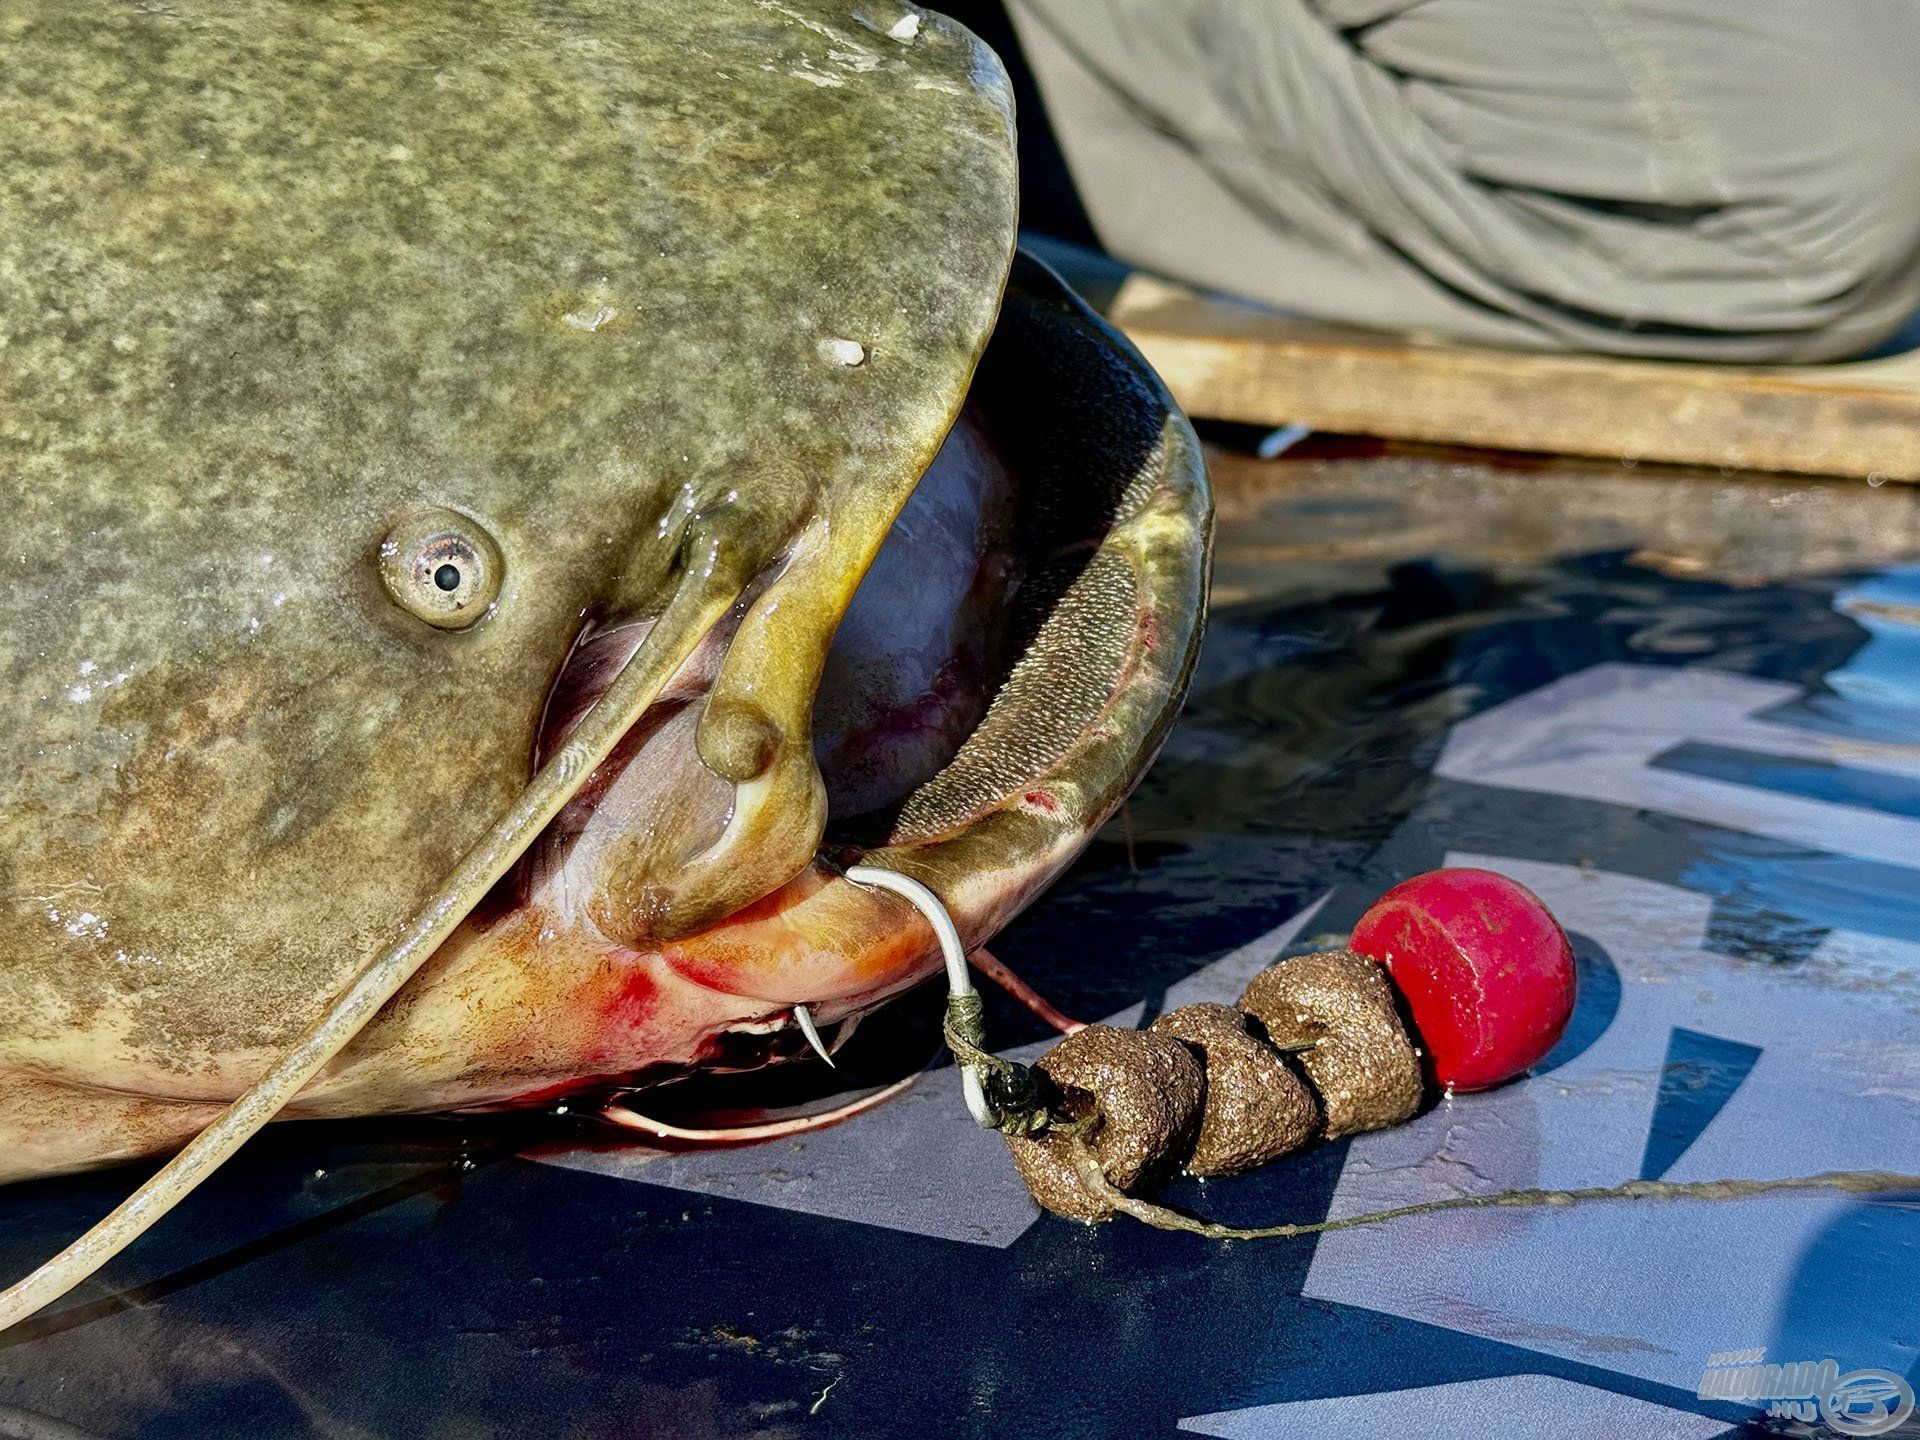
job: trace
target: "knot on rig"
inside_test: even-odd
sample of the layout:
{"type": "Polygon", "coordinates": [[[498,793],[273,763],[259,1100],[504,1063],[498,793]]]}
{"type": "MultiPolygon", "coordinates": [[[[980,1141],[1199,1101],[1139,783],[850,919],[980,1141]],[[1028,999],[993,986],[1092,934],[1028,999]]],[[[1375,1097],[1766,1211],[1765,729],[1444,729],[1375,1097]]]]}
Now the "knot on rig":
{"type": "Polygon", "coordinates": [[[1010,1136],[1034,1136],[1043,1132],[1078,1133],[1092,1129],[1097,1123],[1097,1115],[1077,1119],[1050,1108],[1029,1068],[1004,1059],[985,1048],[984,1001],[979,992],[949,993],[943,1026],[945,1042],[960,1067],[978,1072],[991,1114],[991,1127],[1010,1136]]]}

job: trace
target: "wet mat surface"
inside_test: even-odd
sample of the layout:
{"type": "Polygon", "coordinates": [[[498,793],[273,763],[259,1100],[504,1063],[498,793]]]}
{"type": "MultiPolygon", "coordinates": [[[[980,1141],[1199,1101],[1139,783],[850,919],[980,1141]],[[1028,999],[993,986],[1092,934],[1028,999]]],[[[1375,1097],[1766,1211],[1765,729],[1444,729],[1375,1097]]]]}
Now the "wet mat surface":
{"type": "MultiPolygon", "coordinates": [[[[1488,865],[1536,888],[1575,936],[1583,990],[1569,1035],[1530,1082],[1433,1106],[1402,1128],[1316,1149],[1238,1181],[1175,1187],[1171,1199],[1238,1224],[1306,1220],[1488,1189],[1920,1167],[1920,497],[1899,490],[1570,469],[1519,471],[1429,457],[1314,458],[1311,448],[1275,464],[1223,461],[1215,618],[1188,714],[1127,813],[995,949],[1072,1014],[1131,1022],[1197,998],[1230,999],[1261,964],[1343,932],[1394,881],[1444,862],[1488,865]]],[[[1713,1436],[1735,1432],[1756,1407],[1695,1398],[1710,1355],[1743,1349],[1914,1378],[1920,1366],[1920,1197],[1810,1196],[1444,1215],[1310,1240],[1224,1246],[1122,1223],[1091,1229],[1037,1214],[994,1139],[965,1120],[951,1069],[936,1068],[901,1100],[826,1133],[758,1147],[673,1155],[615,1142],[575,1116],[276,1126],[89,1287],[0,1341],[0,1436],[1372,1436],[1713,1436]]],[[[706,1102],[771,1103],[895,1078],[934,1052],[936,997],[919,996],[865,1022],[835,1080],[816,1067],[707,1094],[706,1102]]],[[[0,1263],[22,1272],[125,1195],[133,1170],[0,1191],[0,1263]]],[[[989,995],[993,1041],[1031,1056],[1047,1042],[1027,1014],[989,995]]]]}

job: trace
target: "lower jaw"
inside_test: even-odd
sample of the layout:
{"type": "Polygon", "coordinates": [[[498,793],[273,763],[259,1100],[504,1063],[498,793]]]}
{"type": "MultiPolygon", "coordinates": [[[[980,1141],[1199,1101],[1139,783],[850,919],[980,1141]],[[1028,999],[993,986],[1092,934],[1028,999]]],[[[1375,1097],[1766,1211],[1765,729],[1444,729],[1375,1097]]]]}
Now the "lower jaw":
{"type": "MultiPolygon", "coordinates": [[[[569,1096],[661,1084],[692,1074],[753,1069],[810,1053],[793,1008],[803,1003],[823,1031],[862,1016],[939,972],[939,947],[915,914],[895,897],[851,884],[824,858],[761,903],[700,935],[642,952],[608,941],[583,923],[562,923],[536,900],[484,929],[465,926],[435,955],[410,989],[384,1010],[340,1062],[306,1091],[287,1113],[311,1117],[526,1106],[569,1096]]],[[[998,875],[955,904],[955,917],[969,948],[999,928],[1052,872],[998,875]]]]}

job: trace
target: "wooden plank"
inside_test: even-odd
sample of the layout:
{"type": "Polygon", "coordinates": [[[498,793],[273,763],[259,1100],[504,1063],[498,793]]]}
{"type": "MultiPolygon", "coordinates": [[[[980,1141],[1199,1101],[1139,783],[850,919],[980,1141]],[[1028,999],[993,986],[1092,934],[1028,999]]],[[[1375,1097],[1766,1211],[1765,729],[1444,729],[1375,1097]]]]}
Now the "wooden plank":
{"type": "Polygon", "coordinates": [[[1269,426],[1300,424],[1322,430],[1428,442],[1717,467],[1920,481],[1920,351],[1873,360],[1823,366],[1743,367],[1507,351],[1318,323],[1208,295],[1132,273],[1106,306],[1108,317],[1134,341],[1190,414],[1269,426]]]}

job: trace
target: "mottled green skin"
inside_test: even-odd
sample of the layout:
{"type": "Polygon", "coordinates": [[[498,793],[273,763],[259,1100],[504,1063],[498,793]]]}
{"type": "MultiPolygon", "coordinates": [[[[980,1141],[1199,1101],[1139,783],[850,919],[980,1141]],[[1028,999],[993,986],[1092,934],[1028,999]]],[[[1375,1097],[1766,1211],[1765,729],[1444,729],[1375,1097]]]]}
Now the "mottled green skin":
{"type": "MultiPolygon", "coordinates": [[[[542,700],[586,613],[656,606],[688,522],[750,569],[804,539],[816,557],[802,618],[850,588],[956,411],[997,306],[1014,226],[1011,123],[999,68],[970,35],[932,16],[902,45],[813,0],[297,4],[0,0],[0,658],[9,709],[0,733],[0,1067],[112,1087],[175,1071],[187,1095],[211,1057],[283,1044],[366,956],[384,945],[525,782],[542,700]],[[425,503],[476,516],[503,549],[508,573],[498,610],[468,632],[437,632],[392,606],[372,561],[390,524],[425,503]],[[858,340],[867,363],[847,368],[819,354],[826,337],[858,340]]],[[[799,691],[836,608],[759,651],[765,692],[799,691]]]]}

